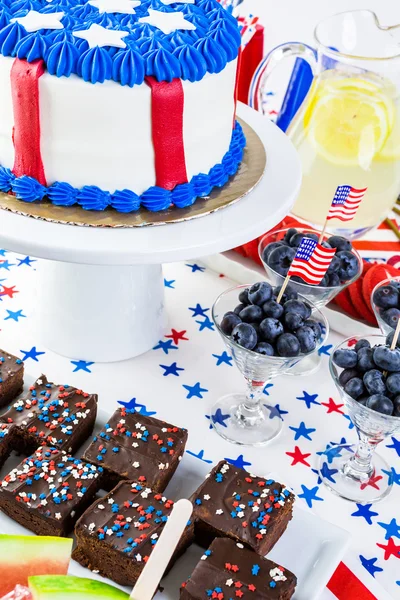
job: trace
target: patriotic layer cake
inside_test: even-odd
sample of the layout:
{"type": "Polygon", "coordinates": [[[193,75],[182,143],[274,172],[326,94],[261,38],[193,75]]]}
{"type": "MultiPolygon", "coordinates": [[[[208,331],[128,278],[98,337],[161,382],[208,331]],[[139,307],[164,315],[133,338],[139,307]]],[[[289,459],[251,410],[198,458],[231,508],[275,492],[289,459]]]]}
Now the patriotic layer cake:
{"type": "Polygon", "coordinates": [[[19,199],[30,202],[47,198],[55,204],[65,206],[79,205],[85,210],[103,210],[110,206],[121,212],[135,211],[141,206],[153,212],[173,206],[188,207],[199,197],[206,197],[214,187],[224,185],[237,170],[242,157],[245,140],[241,127],[235,120],[236,98],[235,88],[240,36],[236,20],[214,0],[34,0],[0,0],[0,82],[3,98],[0,108],[0,190],[13,193],[19,199]]]}

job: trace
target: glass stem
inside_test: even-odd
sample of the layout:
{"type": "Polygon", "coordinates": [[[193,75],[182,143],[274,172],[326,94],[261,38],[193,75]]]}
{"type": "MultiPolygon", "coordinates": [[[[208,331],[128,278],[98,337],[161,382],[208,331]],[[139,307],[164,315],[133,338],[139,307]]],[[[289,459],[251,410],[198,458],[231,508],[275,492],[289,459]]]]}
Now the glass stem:
{"type": "Polygon", "coordinates": [[[376,440],[372,441],[367,435],[360,431],[358,431],[359,441],[354,455],[344,466],[344,473],[357,481],[365,482],[369,480],[373,474],[372,457],[376,448],[376,440]]]}
{"type": "Polygon", "coordinates": [[[246,400],[238,407],[237,417],[241,422],[247,426],[256,426],[264,417],[262,409],[260,399],[265,386],[265,382],[257,382],[246,378],[247,384],[246,400]]]}

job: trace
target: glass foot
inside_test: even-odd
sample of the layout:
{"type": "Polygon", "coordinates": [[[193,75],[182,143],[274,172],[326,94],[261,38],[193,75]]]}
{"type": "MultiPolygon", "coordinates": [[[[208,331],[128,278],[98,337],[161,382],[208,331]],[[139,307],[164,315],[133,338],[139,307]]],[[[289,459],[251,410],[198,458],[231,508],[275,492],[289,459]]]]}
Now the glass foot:
{"type": "Polygon", "coordinates": [[[371,503],[380,501],[390,493],[392,486],[385,473],[390,472],[390,467],[382,457],[375,453],[372,458],[373,473],[370,476],[365,475],[359,479],[346,474],[348,461],[354,456],[354,451],[357,445],[337,445],[330,448],[322,454],[319,467],[319,475],[323,482],[332,492],[341,497],[348,500],[359,503],[371,503]]]}
{"type": "Polygon", "coordinates": [[[283,374],[290,376],[299,376],[310,375],[318,371],[321,365],[322,361],[321,356],[316,352],[311,355],[301,360],[283,374]]]}
{"type": "Polygon", "coordinates": [[[258,446],[265,445],[278,436],[282,429],[282,420],[280,417],[269,410],[264,408],[262,404],[251,410],[247,409],[244,405],[246,398],[246,394],[234,393],[220,398],[218,402],[213,406],[212,411],[211,422],[216,432],[223,438],[231,442],[239,445],[258,446]]]}

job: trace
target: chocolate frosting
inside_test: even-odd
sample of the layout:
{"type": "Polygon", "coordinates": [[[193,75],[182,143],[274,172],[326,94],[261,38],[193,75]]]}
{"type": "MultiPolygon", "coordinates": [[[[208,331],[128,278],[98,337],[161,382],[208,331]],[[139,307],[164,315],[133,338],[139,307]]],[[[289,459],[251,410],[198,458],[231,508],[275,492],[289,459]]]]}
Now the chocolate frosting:
{"type": "Polygon", "coordinates": [[[24,365],[22,360],[1,349],[0,350],[0,389],[1,391],[2,384],[6,382],[7,379],[14,376],[18,372],[24,369],[24,365]]]}

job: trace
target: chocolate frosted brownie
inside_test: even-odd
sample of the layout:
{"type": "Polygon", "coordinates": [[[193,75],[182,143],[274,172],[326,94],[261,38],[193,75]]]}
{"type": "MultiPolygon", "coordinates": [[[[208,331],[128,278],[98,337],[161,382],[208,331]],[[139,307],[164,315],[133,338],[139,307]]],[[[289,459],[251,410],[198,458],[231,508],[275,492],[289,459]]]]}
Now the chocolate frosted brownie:
{"type": "Polygon", "coordinates": [[[111,417],[105,426],[95,438],[82,457],[89,462],[103,467],[104,473],[102,485],[105,489],[110,490],[121,480],[136,480],[149,487],[156,492],[163,492],[179,464],[184,451],[188,435],[186,430],[174,426],[154,418],[144,416],[135,411],[120,407],[111,417]]]}
{"type": "Polygon", "coordinates": [[[294,593],[297,581],[296,576],[288,570],[267,559],[262,558],[251,550],[244,548],[242,544],[234,542],[226,537],[215,540],[200,560],[190,578],[182,586],[180,600],[204,600],[208,598],[239,598],[255,600],[289,600],[294,593]]]}
{"type": "Polygon", "coordinates": [[[14,425],[10,425],[2,423],[0,423],[0,468],[1,468],[15,446],[16,438],[16,429],[14,425]]]}
{"type": "MultiPolygon", "coordinates": [[[[137,483],[121,482],[109,493],[90,507],[82,516],[76,525],[75,530],[77,541],[77,547],[73,554],[73,558],[86,567],[97,572],[121,585],[134,585],[140,574],[172,510],[173,502],[137,483]]],[[[170,562],[169,568],[193,540],[193,525],[189,523],[170,562]]]]}
{"type": "Polygon", "coordinates": [[[22,392],[24,369],[24,365],[21,359],[8,353],[0,348],[0,407],[6,406],[18,395],[22,392]]]}
{"type": "Polygon", "coordinates": [[[233,466],[222,460],[207,476],[205,481],[192,496],[191,500],[194,506],[195,532],[196,539],[201,546],[208,547],[215,537],[230,537],[236,541],[242,542],[247,546],[253,549],[260,555],[266,555],[282,535],[292,517],[292,511],[294,496],[285,486],[272,480],[264,479],[250,474],[245,470],[233,466]]]}
{"type": "Polygon", "coordinates": [[[53,446],[72,453],[89,437],[93,430],[97,412],[97,395],[85,393],[71,386],[51,384],[43,374],[29,389],[29,393],[23,398],[16,400],[0,418],[0,422],[13,423],[17,426],[18,439],[17,450],[23,454],[28,455],[34,452],[39,445],[53,446]]]}
{"type": "Polygon", "coordinates": [[[65,536],[72,530],[77,519],[92,501],[98,487],[100,470],[93,465],[87,464],[56,448],[40,447],[31,457],[27,458],[16,468],[6,475],[0,483],[0,509],[13,519],[23,526],[40,535],[65,536]]]}

